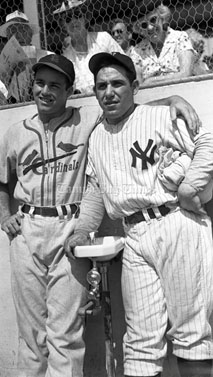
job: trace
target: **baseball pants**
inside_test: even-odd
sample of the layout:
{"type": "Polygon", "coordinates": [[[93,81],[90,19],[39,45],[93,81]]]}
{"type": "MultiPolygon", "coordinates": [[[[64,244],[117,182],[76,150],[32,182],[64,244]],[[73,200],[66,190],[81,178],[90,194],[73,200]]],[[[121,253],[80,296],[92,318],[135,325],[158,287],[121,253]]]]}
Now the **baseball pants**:
{"type": "Polygon", "coordinates": [[[21,234],[14,238],[11,244],[11,270],[12,288],[17,317],[19,336],[18,366],[21,377],[82,377],[85,346],[83,337],[84,329],[84,319],[78,315],[78,309],[86,303],[86,275],[89,268],[89,260],[81,259],[69,261],[63,250],[64,241],[72,231],[76,220],[59,219],[58,217],[42,217],[38,215],[32,216],[25,214],[22,223],[21,234]]]}
{"type": "Polygon", "coordinates": [[[211,222],[207,216],[201,217],[183,210],[176,210],[161,218],[142,222],[132,225],[125,225],[126,243],[123,256],[122,281],[122,291],[127,329],[124,338],[124,374],[130,376],[153,376],[162,371],[163,362],[167,352],[166,337],[173,343],[173,353],[178,357],[190,360],[204,360],[213,358],[213,346],[211,329],[209,318],[213,308],[213,252],[211,222]]]}

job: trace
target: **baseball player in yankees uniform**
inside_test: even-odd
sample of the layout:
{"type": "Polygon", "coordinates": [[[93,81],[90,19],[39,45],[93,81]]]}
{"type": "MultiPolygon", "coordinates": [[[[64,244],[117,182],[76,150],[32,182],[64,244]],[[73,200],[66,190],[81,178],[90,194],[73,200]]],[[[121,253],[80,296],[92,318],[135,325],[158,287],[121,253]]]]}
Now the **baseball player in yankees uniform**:
{"type": "Polygon", "coordinates": [[[89,145],[87,173],[89,179],[88,188],[81,203],[81,213],[76,225],[75,232],[65,243],[66,252],[72,261],[72,247],[83,242],[90,231],[94,230],[93,220],[101,219],[105,208],[112,219],[123,218],[126,239],[122,262],[122,287],[126,324],[126,333],[124,337],[124,376],[160,376],[163,369],[163,363],[167,350],[166,336],[173,343],[173,352],[177,357],[181,377],[210,377],[213,354],[212,333],[209,318],[213,308],[213,263],[211,221],[203,209],[198,193],[203,191],[213,175],[213,136],[203,128],[196,137],[185,127],[183,120],[178,120],[176,126],[172,125],[170,115],[166,107],[152,107],[144,105],[135,105],[133,97],[138,87],[134,66],[130,58],[118,53],[113,54],[101,53],[93,56],[90,60],[89,66],[94,75],[96,96],[104,112],[104,116],[91,135],[89,145]],[[159,149],[163,146],[184,152],[193,159],[177,192],[167,190],[158,179],[159,149]]]}
{"type": "MultiPolygon", "coordinates": [[[[76,108],[66,106],[67,97],[71,94],[75,75],[72,63],[63,56],[49,55],[42,58],[33,67],[35,74],[33,91],[38,113],[32,117],[9,127],[0,141],[0,156],[1,160],[0,179],[0,213],[1,227],[11,240],[11,258],[12,286],[19,330],[18,368],[22,377],[82,377],[85,348],[83,336],[84,324],[82,317],[78,315],[78,309],[86,303],[86,274],[89,268],[88,261],[68,261],[64,251],[64,242],[73,231],[79,212],[79,207],[84,187],[84,176],[88,139],[99,115],[98,105],[76,108]],[[8,186],[14,173],[18,177],[13,196],[21,203],[18,213],[12,214],[10,208],[11,195],[8,186]]],[[[182,114],[186,116],[189,124],[194,124],[196,130],[199,121],[196,114],[188,103],[177,97],[166,100],[172,105],[171,111],[182,110],[182,114]]]]}

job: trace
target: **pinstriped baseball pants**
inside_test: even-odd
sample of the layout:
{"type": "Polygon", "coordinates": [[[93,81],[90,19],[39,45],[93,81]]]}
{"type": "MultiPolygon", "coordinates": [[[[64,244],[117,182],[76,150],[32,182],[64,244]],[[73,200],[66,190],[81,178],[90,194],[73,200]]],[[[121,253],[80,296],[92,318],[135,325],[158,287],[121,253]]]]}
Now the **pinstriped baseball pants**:
{"type": "Polygon", "coordinates": [[[166,337],[171,340],[173,347],[173,352],[176,356],[187,359],[196,360],[209,359],[213,358],[213,346],[211,328],[209,322],[209,318],[213,308],[213,252],[211,222],[207,216],[200,217],[183,210],[177,210],[158,220],[154,219],[149,222],[143,222],[129,226],[125,225],[126,243],[123,256],[122,279],[122,291],[127,329],[124,338],[124,374],[131,376],[152,376],[162,371],[162,366],[167,350],[166,337]]]}
{"type": "Polygon", "coordinates": [[[64,254],[63,246],[65,240],[73,229],[76,219],[69,220],[52,217],[43,217],[36,215],[32,218],[25,214],[22,220],[22,234],[17,236],[11,243],[11,270],[12,288],[17,317],[19,332],[19,342],[18,365],[21,377],[83,377],[83,366],[85,347],[83,338],[84,326],[84,319],[78,315],[78,308],[86,304],[86,274],[89,269],[88,260],[84,259],[69,261],[64,254]]]}

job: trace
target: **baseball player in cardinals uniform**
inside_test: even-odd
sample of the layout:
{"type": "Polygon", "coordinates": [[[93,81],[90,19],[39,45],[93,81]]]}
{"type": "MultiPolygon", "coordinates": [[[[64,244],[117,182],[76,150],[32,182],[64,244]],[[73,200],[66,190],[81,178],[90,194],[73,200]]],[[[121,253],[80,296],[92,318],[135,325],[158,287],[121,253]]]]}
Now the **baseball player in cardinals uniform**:
{"type": "Polygon", "coordinates": [[[89,179],[88,188],[82,202],[80,215],[76,225],[75,232],[65,243],[67,255],[72,259],[72,248],[77,244],[82,244],[93,225],[93,219],[101,218],[105,207],[111,219],[123,218],[126,237],[122,263],[122,287],[126,324],[126,333],[124,337],[124,376],[160,376],[163,369],[163,363],[167,350],[166,337],[173,343],[173,352],[177,357],[181,377],[210,377],[213,354],[212,333],[209,318],[213,308],[213,263],[211,221],[203,209],[198,193],[203,191],[213,175],[213,135],[203,128],[196,137],[187,129],[183,121],[179,119],[174,127],[167,107],[152,107],[144,105],[135,105],[133,97],[138,87],[134,66],[130,58],[118,53],[111,54],[101,53],[93,56],[90,60],[89,66],[95,78],[95,94],[105,114],[90,136],[87,171],[89,179]],[[159,150],[162,146],[186,153],[193,160],[176,192],[170,191],[164,187],[158,177],[159,150]]]}
{"type": "Polygon", "coordinates": [[[75,76],[72,63],[64,57],[55,55],[48,55],[33,66],[35,77],[33,91],[38,113],[32,117],[9,127],[0,143],[1,166],[0,173],[0,201],[2,229],[8,234],[11,242],[11,257],[12,287],[19,331],[18,367],[22,377],[82,377],[85,347],[83,338],[84,320],[78,313],[78,308],[86,304],[86,274],[89,267],[88,260],[69,262],[64,253],[64,241],[73,230],[79,213],[79,206],[84,185],[84,175],[88,138],[98,116],[99,108],[89,107],[79,108],[65,107],[67,98],[71,94],[73,81],[75,76]],[[18,213],[11,216],[8,185],[14,172],[17,176],[17,182],[13,196],[21,203],[18,213]]]}

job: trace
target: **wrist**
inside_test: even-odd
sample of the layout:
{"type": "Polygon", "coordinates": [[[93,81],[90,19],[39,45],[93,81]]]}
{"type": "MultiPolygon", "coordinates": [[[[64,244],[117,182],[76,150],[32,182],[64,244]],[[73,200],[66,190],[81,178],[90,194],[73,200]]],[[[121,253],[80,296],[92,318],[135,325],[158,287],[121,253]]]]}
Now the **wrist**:
{"type": "Polygon", "coordinates": [[[2,224],[11,217],[11,214],[9,213],[7,214],[6,214],[0,217],[0,224],[2,224]]]}
{"type": "Polygon", "coordinates": [[[89,232],[84,230],[76,229],[75,231],[74,229],[74,234],[77,235],[84,237],[87,237],[89,240],[90,236],[89,238],[89,232]]]}

